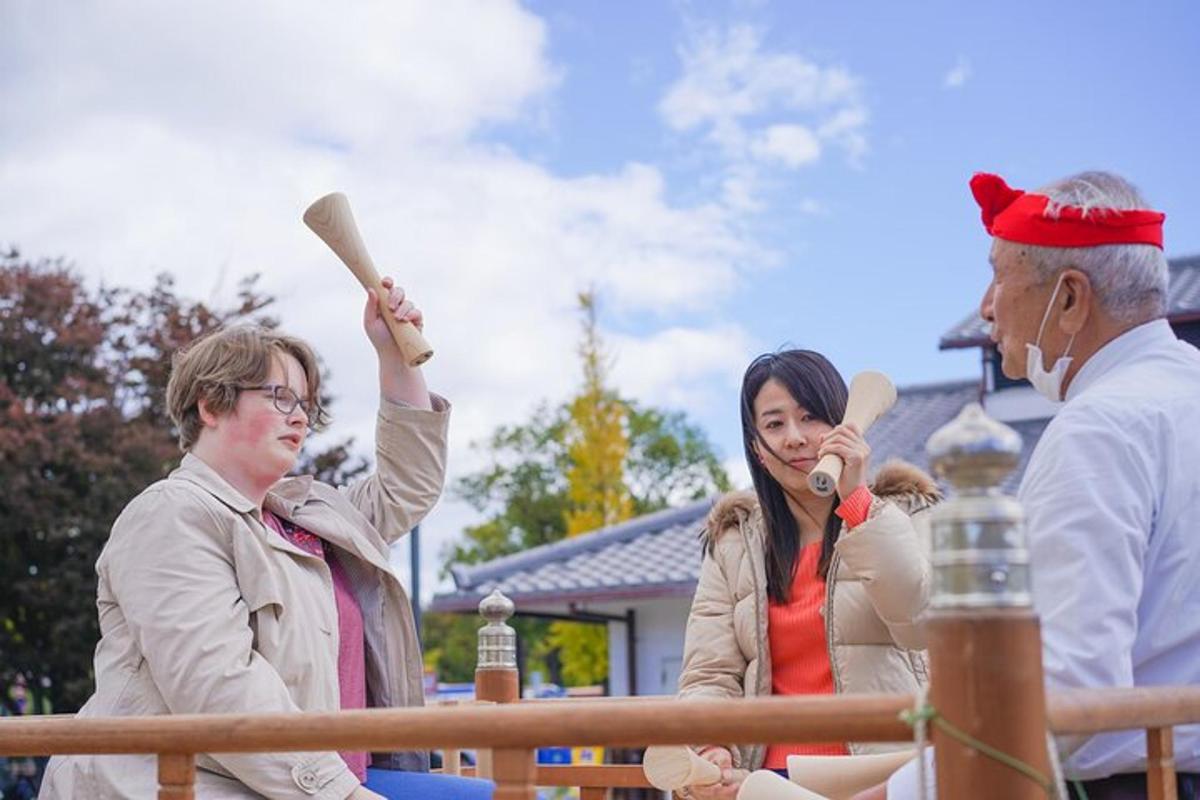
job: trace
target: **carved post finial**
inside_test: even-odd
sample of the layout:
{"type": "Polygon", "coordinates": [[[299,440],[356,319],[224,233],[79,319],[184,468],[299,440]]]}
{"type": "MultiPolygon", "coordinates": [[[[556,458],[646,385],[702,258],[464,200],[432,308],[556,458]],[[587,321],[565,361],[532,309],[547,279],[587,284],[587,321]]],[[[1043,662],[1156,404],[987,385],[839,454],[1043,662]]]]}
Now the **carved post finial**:
{"type": "Polygon", "coordinates": [[[515,607],[512,601],[504,595],[497,588],[479,603],[479,613],[488,622],[478,631],[477,669],[515,669],[517,665],[516,644],[516,632],[506,621],[515,613],[515,607]]]}
{"type": "Polygon", "coordinates": [[[1022,508],[1015,498],[1003,494],[1001,484],[1021,460],[1021,438],[1014,430],[987,417],[980,405],[972,404],[930,438],[926,447],[935,472],[955,487],[955,497],[935,507],[931,515],[933,597],[925,621],[930,669],[929,703],[948,724],[1031,767],[1033,774],[1022,773],[997,760],[983,758],[975,747],[935,726],[932,736],[936,757],[938,798],[970,797],[976,800],[1045,800],[1047,794],[1041,777],[1052,775],[1046,741],[1045,695],[1039,625],[1030,594],[1030,568],[1022,508]]]}
{"type": "Polygon", "coordinates": [[[1001,492],[1000,483],[1019,463],[1022,439],[1013,429],[988,417],[977,403],[968,404],[957,417],[932,435],[926,446],[935,473],[953,485],[958,495],[934,509],[931,518],[934,594],[931,605],[937,609],[1025,608],[1031,606],[1029,564],[1022,509],[1015,499],[1001,492]]]}
{"type": "MultiPolygon", "coordinates": [[[[505,622],[515,613],[515,604],[496,588],[479,603],[479,614],[488,621],[478,632],[477,664],[475,674],[475,696],[477,701],[496,703],[511,703],[520,700],[520,678],[517,665],[517,643],[515,630],[505,622]]],[[[494,764],[492,749],[479,749],[477,753],[477,776],[485,778],[495,778],[498,784],[496,797],[512,797],[525,795],[512,793],[504,784],[510,777],[507,772],[528,766],[532,769],[533,759],[532,751],[517,756],[513,750],[498,750],[494,764]]]]}

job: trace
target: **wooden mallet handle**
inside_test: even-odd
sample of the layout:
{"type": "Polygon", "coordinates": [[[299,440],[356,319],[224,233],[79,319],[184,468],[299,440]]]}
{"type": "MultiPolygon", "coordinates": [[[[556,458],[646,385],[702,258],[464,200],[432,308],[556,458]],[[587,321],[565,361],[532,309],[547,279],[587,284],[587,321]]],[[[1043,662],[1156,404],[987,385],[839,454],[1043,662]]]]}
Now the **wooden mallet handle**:
{"type": "Polygon", "coordinates": [[[303,222],[324,241],[357,278],[364,288],[376,290],[381,315],[388,326],[407,364],[414,367],[427,361],[434,351],[414,324],[397,321],[387,307],[388,290],[383,287],[381,279],[363,242],[346,197],[339,191],[318,199],[304,212],[303,222]]]}
{"type": "MultiPolygon", "coordinates": [[[[851,381],[843,423],[854,423],[864,434],[878,418],[895,404],[897,394],[894,385],[882,372],[866,371],[858,374],[851,381]]],[[[824,497],[833,495],[844,466],[843,462],[837,455],[829,454],[820,460],[808,477],[809,488],[817,495],[824,497]]]]}

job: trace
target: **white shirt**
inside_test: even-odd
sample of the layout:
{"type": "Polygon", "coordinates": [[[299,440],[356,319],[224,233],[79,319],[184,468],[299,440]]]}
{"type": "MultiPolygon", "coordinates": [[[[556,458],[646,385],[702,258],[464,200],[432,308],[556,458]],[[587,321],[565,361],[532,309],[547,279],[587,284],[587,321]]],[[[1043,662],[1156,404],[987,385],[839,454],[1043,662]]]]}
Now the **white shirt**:
{"type": "MultiPolygon", "coordinates": [[[[1017,495],[1026,513],[1034,605],[1041,619],[1047,689],[1200,684],[1200,351],[1175,337],[1166,320],[1156,320],[1126,332],[1097,351],[1081,368],[1069,387],[1064,405],[1046,429],[1029,462],[1017,495]]],[[[1063,766],[1069,777],[1090,778],[1145,770],[1146,748],[1143,730],[1095,736],[1073,750],[1063,766]]],[[[1176,766],[1183,771],[1200,771],[1200,726],[1185,726],[1175,729],[1176,766]]]]}
{"type": "MultiPolygon", "coordinates": [[[[1091,356],[1070,383],[1064,405],[1047,426],[1030,459],[1018,493],[1026,515],[1034,606],[1041,619],[1045,676],[1048,689],[1200,684],[1200,351],[1177,339],[1166,320],[1157,320],[1127,331],[1091,356]]],[[[1088,779],[1147,769],[1144,730],[1104,734],[1070,744],[1063,770],[1069,778],[1088,779]]],[[[1200,771],[1200,725],[1175,728],[1175,762],[1179,771],[1200,771]]],[[[909,767],[889,780],[888,800],[915,797],[915,770],[909,767]]]]}

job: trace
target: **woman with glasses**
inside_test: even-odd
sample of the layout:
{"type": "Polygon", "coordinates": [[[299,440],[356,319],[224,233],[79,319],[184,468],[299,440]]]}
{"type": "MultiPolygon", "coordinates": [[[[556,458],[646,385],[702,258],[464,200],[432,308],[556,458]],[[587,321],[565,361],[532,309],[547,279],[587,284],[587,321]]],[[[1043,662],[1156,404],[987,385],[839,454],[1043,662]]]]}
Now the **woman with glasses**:
{"type": "MultiPolygon", "coordinates": [[[[95,654],[96,692],[79,713],[83,716],[294,712],[420,705],[423,701],[421,656],[409,599],[388,565],[389,545],[415,526],[434,505],[443,487],[448,403],[427,390],[420,368],[406,367],[371,291],[364,309],[364,329],[378,356],[381,393],[376,432],[376,472],[346,487],[335,488],[304,476],[290,476],[308,433],[326,423],[317,360],[307,343],[260,327],[240,326],[219,330],[175,355],[166,401],[185,454],[178,469],[134,498],[118,518],[97,563],[101,639],[95,654]]],[[[196,798],[482,798],[492,795],[489,782],[429,775],[427,753],[308,752],[200,755],[197,760],[196,798]]],[[[145,798],[157,796],[155,757],[148,755],[54,757],[47,769],[42,798],[145,798]]],[[[422,326],[422,313],[387,279],[386,311],[404,323],[422,326]]]]}

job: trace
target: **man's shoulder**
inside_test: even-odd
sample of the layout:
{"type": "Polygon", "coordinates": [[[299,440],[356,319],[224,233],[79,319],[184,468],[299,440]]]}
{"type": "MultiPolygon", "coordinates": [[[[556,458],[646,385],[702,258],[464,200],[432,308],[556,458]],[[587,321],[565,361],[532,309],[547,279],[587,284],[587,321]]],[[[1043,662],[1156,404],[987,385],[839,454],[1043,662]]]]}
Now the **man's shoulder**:
{"type": "Polygon", "coordinates": [[[1200,448],[1200,375],[1200,355],[1191,363],[1186,352],[1175,359],[1168,352],[1165,356],[1134,360],[1110,372],[1085,391],[1067,401],[1049,422],[1035,450],[1031,466],[1039,465],[1054,453],[1054,458],[1085,458],[1159,448],[1179,439],[1191,439],[1200,448]]]}
{"type": "Polygon", "coordinates": [[[1200,383],[1200,351],[1183,340],[1174,339],[1140,353],[1117,365],[1090,390],[1080,395],[1138,395],[1151,397],[1159,393],[1193,392],[1200,383]]]}
{"type": "Polygon", "coordinates": [[[1180,342],[1180,347],[1127,362],[1112,370],[1093,385],[1063,405],[1056,417],[1066,420],[1084,421],[1091,416],[1107,420],[1132,420],[1157,416],[1162,410],[1176,408],[1182,399],[1189,407],[1200,392],[1200,354],[1189,345],[1180,342]]]}

